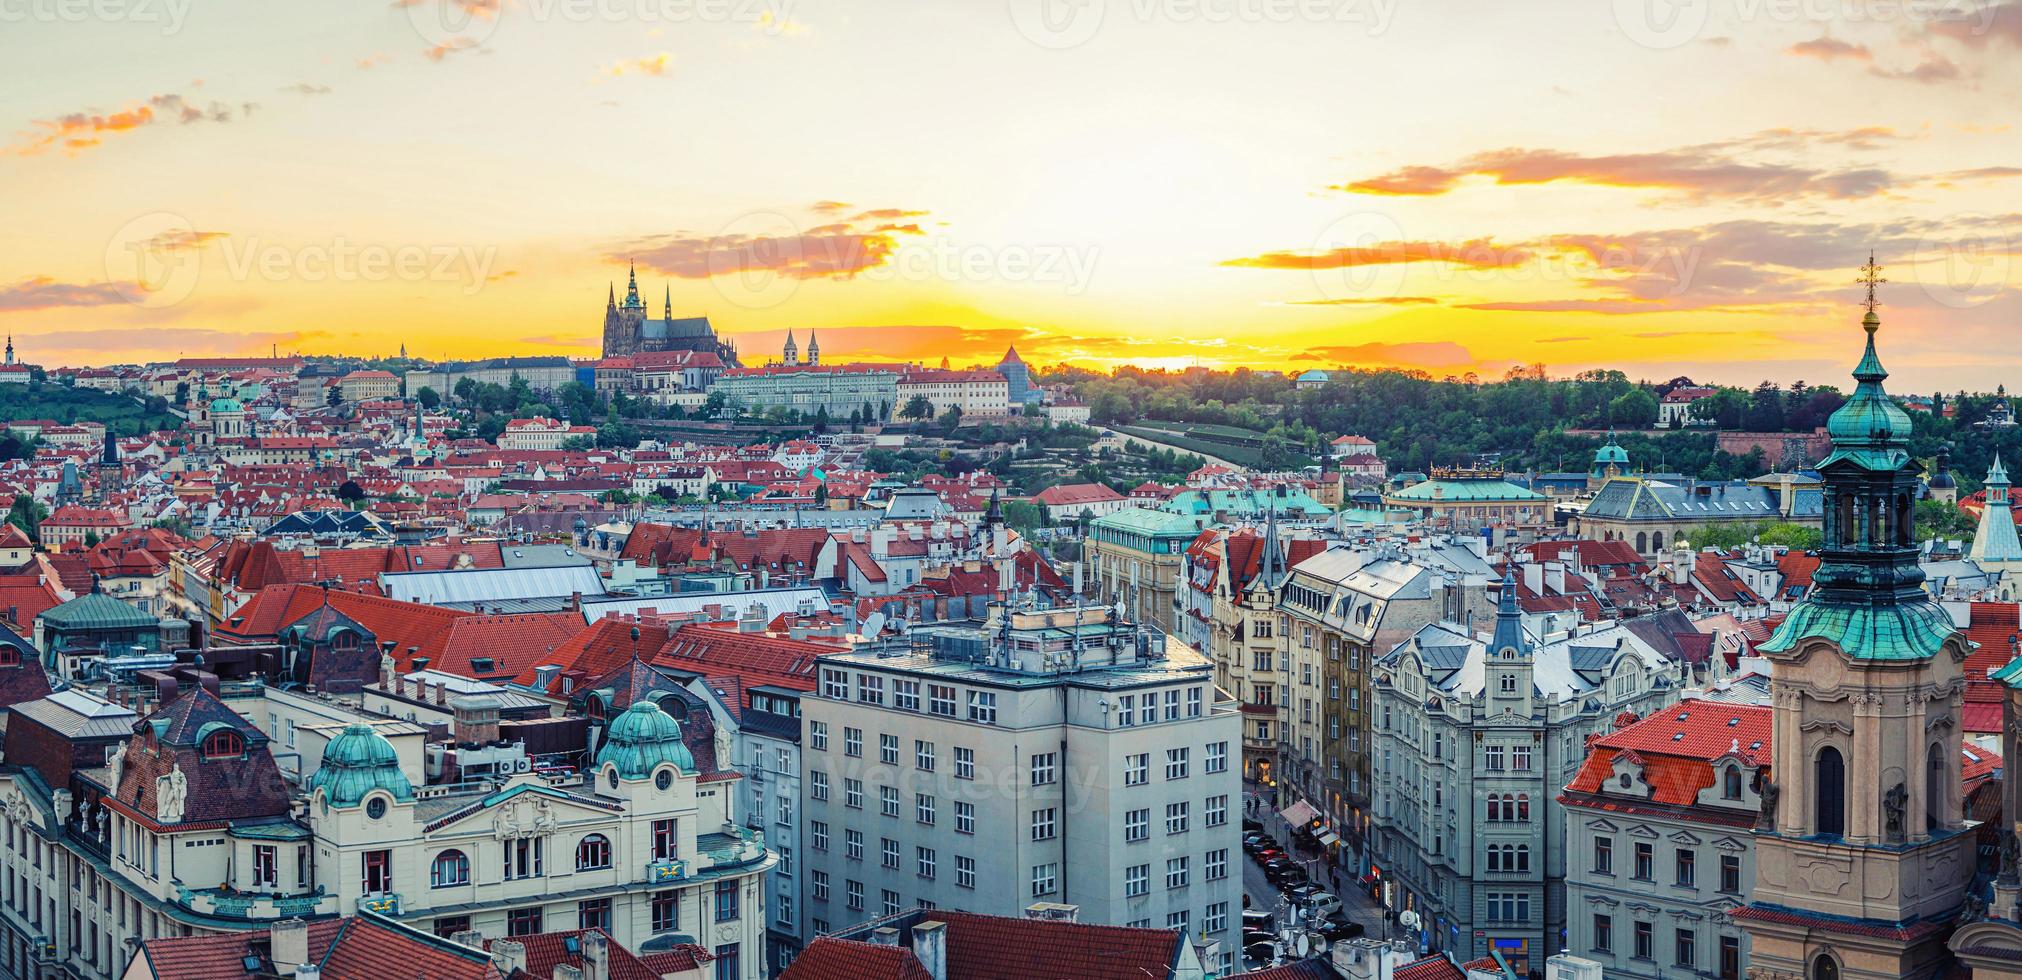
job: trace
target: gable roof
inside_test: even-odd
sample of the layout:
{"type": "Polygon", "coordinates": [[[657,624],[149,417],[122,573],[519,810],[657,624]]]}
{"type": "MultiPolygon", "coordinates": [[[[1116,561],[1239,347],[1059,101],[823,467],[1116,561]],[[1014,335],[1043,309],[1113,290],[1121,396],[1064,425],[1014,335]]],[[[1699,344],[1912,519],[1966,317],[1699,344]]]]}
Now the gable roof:
{"type": "Polygon", "coordinates": [[[933,980],[932,976],[920,963],[908,947],[890,946],[843,939],[831,936],[820,936],[807,946],[780,975],[779,980],[933,980]]]}

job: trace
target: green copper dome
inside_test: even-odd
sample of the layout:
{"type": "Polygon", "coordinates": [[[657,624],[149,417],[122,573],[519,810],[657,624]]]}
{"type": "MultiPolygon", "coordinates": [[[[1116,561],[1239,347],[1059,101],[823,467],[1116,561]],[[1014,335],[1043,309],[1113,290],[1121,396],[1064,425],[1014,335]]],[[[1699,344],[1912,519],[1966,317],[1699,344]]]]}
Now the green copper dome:
{"type": "Polygon", "coordinates": [[[413,800],[413,787],[400,766],[396,751],[389,741],[368,724],[351,724],[325,747],[320,768],[312,774],[307,788],[312,794],[319,788],[324,790],[330,807],[355,807],[371,792],[382,789],[402,801],[413,800]]]}
{"type": "Polygon", "coordinates": [[[1854,393],[1829,419],[1827,429],[1835,449],[1825,462],[1846,459],[1872,470],[1894,470],[1909,459],[1903,446],[1912,429],[1909,415],[1883,390],[1882,383],[1888,376],[1877,355],[1874,341],[1880,319],[1870,310],[1861,323],[1868,336],[1864,356],[1853,372],[1858,384],[1854,393]]]}
{"type": "Polygon", "coordinates": [[[697,770],[693,754],[682,740],[680,724],[651,701],[642,700],[635,703],[608,724],[605,740],[597,755],[596,766],[601,769],[606,763],[615,764],[620,778],[634,780],[648,778],[662,764],[671,763],[690,775],[697,770]]]}

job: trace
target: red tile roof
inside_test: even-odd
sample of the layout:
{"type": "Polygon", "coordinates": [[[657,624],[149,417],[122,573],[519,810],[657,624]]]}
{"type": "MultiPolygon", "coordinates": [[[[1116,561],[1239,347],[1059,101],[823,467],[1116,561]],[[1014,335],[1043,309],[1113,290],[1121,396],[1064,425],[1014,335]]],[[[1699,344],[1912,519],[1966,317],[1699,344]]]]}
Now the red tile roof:
{"type": "Polygon", "coordinates": [[[808,945],[780,975],[779,980],[933,980],[932,976],[919,962],[908,947],[887,946],[821,935],[808,945]]]}
{"type": "Polygon", "coordinates": [[[1616,755],[1631,752],[1643,762],[1645,780],[1652,786],[1652,801],[1677,806],[1694,806],[1701,791],[1715,783],[1712,761],[1734,751],[1748,766],[1765,766],[1770,758],[1772,715],[1770,707],[1688,700],[1594,740],[1579,772],[1566,789],[1572,793],[1595,794],[1612,774],[1616,755]]]}
{"type": "MultiPolygon", "coordinates": [[[[266,939],[266,933],[237,932],[204,934],[185,937],[162,937],[143,942],[140,958],[155,977],[161,980],[246,980],[248,975],[242,960],[255,950],[254,941],[266,939]]],[[[321,959],[344,920],[328,919],[309,922],[307,926],[307,954],[312,961],[321,959]]]]}
{"type": "MultiPolygon", "coordinates": [[[[567,965],[580,968],[583,964],[580,948],[581,938],[591,932],[605,935],[608,964],[603,974],[604,980],[661,980],[661,973],[647,964],[599,928],[534,934],[511,937],[511,941],[522,943],[525,952],[524,972],[535,978],[553,978],[556,966],[567,965]],[[577,950],[570,950],[570,939],[577,940],[577,950]]],[[[490,951],[495,940],[486,940],[485,949],[490,951]]]]}
{"type": "Polygon", "coordinates": [[[383,980],[387,978],[415,976],[438,980],[504,980],[486,953],[364,916],[344,920],[344,925],[321,963],[321,976],[327,980],[383,980]]]}
{"type": "Polygon", "coordinates": [[[1395,980],[1464,980],[1465,974],[1457,965],[1442,956],[1435,955],[1424,958],[1397,968],[1393,975],[1395,980]]]}
{"type": "Polygon", "coordinates": [[[1123,496],[1103,484],[1086,483],[1049,486],[1033,497],[1034,502],[1049,506],[1066,506],[1123,500],[1123,496]]]}
{"type": "Polygon", "coordinates": [[[1164,929],[1134,928],[978,914],[938,908],[925,915],[947,924],[948,977],[963,980],[1133,980],[1167,976],[1178,955],[1181,933],[1164,929]]]}

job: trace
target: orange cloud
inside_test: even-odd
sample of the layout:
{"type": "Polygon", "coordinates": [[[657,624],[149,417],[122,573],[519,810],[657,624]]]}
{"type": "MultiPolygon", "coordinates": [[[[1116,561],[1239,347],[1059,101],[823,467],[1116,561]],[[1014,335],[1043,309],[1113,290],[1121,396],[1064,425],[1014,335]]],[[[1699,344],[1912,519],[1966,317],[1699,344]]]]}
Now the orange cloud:
{"type": "Polygon", "coordinates": [[[236,107],[215,101],[201,107],[174,93],[152,96],[145,102],[111,113],[84,111],[33,122],[34,128],[22,134],[22,140],[6,151],[23,156],[35,155],[54,147],[73,155],[102,144],[106,136],[127,132],[162,122],[173,121],[188,124],[203,122],[229,122],[236,114],[249,115],[259,107],[254,103],[241,103],[236,107]]]}
{"type": "MultiPolygon", "coordinates": [[[[635,259],[650,269],[688,280],[755,272],[772,272],[791,280],[848,279],[864,271],[885,265],[898,246],[900,236],[923,234],[916,225],[882,224],[864,229],[853,219],[780,234],[744,234],[648,236],[611,252],[613,262],[635,259]]],[[[864,213],[926,214],[889,209],[864,213]]]]}
{"type": "Polygon", "coordinates": [[[1872,60],[1872,52],[1865,46],[1825,36],[1796,43],[1785,49],[1785,53],[1793,56],[1814,58],[1823,61],[1830,62],[1843,58],[1866,62],[1872,60]]]}
{"type": "Polygon", "coordinates": [[[0,286],[0,312],[14,312],[69,307],[90,307],[135,302],[144,293],[140,286],[130,283],[105,282],[86,284],[57,283],[52,277],[36,276],[8,286],[0,286]]]}
{"type": "Polygon", "coordinates": [[[1324,270],[1398,264],[1432,262],[1484,269],[1505,268],[1521,264],[1531,257],[1521,248],[1497,244],[1488,238],[1456,243],[1419,241],[1390,241],[1368,246],[1342,247],[1319,252],[1279,251],[1223,261],[1221,265],[1231,267],[1305,270],[1324,270]]]}
{"type": "Polygon", "coordinates": [[[1876,168],[1860,168],[1832,171],[1789,164],[1751,161],[1734,154],[1739,151],[1785,149],[1816,141],[1869,149],[1890,132],[1873,127],[1843,132],[1772,130],[1739,140],[1651,152],[1595,155],[1558,150],[1514,147],[1480,152],[1451,167],[1415,165],[1329,187],[1357,194],[1427,196],[1450,193],[1467,177],[1491,177],[1497,185],[1529,185],[1564,182],[1602,186],[1676,191],[1694,198],[1718,197],[1778,202],[1800,195],[1847,199],[1864,198],[1886,191],[1895,181],[1890,173],[1876,168]]]}

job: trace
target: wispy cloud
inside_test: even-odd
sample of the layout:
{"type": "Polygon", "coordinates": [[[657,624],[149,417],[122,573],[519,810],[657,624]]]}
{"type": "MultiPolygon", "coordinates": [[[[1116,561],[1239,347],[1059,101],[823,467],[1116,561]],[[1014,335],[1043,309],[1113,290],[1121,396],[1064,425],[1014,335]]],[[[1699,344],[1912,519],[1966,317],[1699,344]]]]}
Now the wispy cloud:
{"type": "Polygon", "coordinates": [[[1439,305],[1441,301],[1433,297],[1425,296],[1397,296],[1391,297],[1341,298],[1292,301],[1288,305],[1311,306],[1349,306],[1372,305],[1406,306],[1439,305]]]}
{"type": "Polygon", "coordinates": [[[924,215],[924,211],[880,209],[864,212],[848,220],[801,229],[783,228],[777,232],[757,233],[732,232],[713,235],[680,234],[644,237],[612,250],[608,257],[615,262],[633,259],[651,269],[687,280],[756,272],[770,272],[791,280],[848,279],[866,270],[884,265],[898,246],[900,237],[923,234],[916,224],[896,225],[876,220],[873,216],[887,214],[924,215]]]}
{"type": "Polygon", "coordinates": [[[331,93],[332,89],[329,86],[304,82],[299,82],[282,88],[282,91],[307,96],[323,95],[331,93]]]}
{"type": "Polygon", "coordinates": [[[1506,268],[1524,263],[1531,256],[1523,249],[1501,244],[1485,238],[1455,243],[1432,241],[1388,241],[1366,246],[1353,246],[1314,251],[1278,251],[1226,260],[1220,265],[1231,267],[1305,270],[1325,270],[1414,263],[1438,263],[1471,268],[1506,268]]]}
{"type": "Polygon", "coordinates": [[[172,122],[187,124],[206,122],[223,123],[255,112],[259,104],[247,102],[235,105],[214,101],[200,105],[175,92],[153,96],[146,100],[115,111],[86,110],[35,121],[6,152],[24,156],[33,155],[55,148],[72,155],[100,146],[107,137],[158,124],[172,122]]]}
{"type": "Polygon", "coordinates": [[[0,286],[0,312],[18,312],[70,307],[86,307],[133,303],[144,293],[141,287],[133,283],[104,282],[83,284],[60,283],[47,276],[36,276],[5,286],[0,286]]]}

